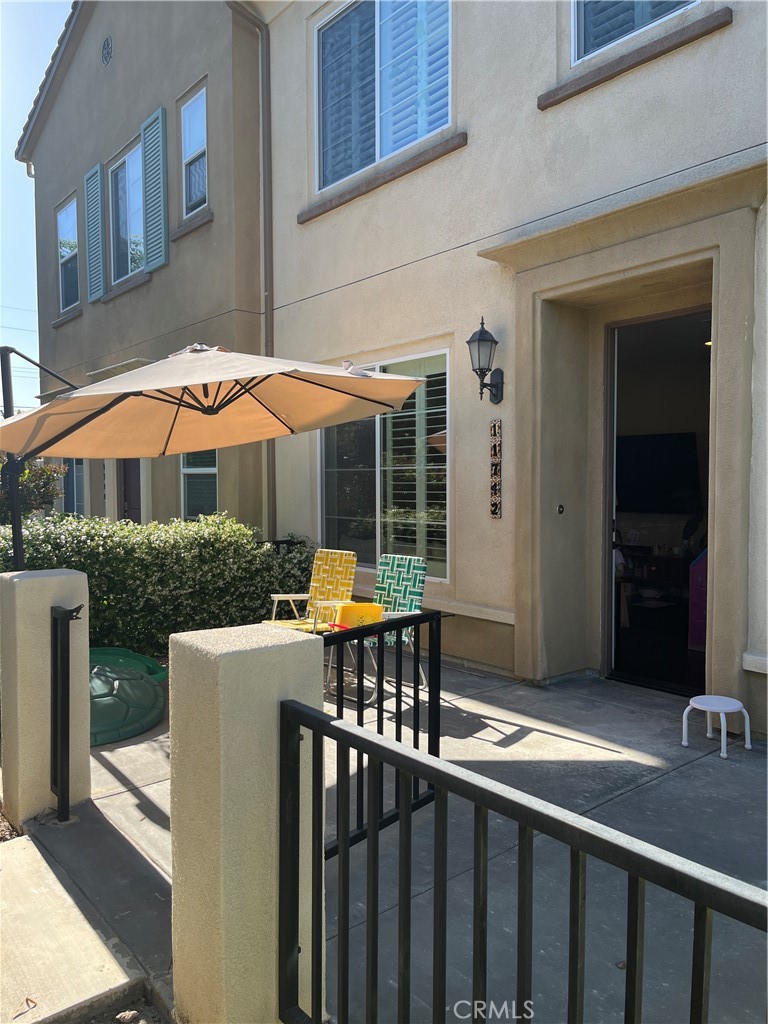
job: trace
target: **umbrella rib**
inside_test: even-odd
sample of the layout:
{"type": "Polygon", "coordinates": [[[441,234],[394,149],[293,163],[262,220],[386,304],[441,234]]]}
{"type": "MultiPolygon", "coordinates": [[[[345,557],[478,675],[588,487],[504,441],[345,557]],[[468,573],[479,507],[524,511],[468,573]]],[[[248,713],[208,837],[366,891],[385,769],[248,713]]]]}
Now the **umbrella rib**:
{"type": "Polygon", "coordinates": [[[26,453],[23,457],[26,460],[31,459],[43,454],[47,450],[97,419],[109,412],[118,405],[130,398],[142,396],[143,392],[133,392],[118,396],[103,407],[91,413],[76,423],[65,429],[51,439],[26,453]]]}
{"type": "Polygon", "coordinates": [[[201,411],[205,408],[184,400],[180,397],[169,396],[163,397],[165,392],[155,393],[144,392],[141,396],[165,404],[169,404],[175,407],[184,408],[197,412],[201,411]]]}
{"type": "Polygon", "coordinates": [[[160,454],[165,457],[167,450],[181,407],[181,403],[178,403],[163,447],[160,454]]]}
{"type": "MultiPolygon", "coordinates": [[[[198,397],[188,386],[184,386],[181,391],[180,401],[185,395],[193,402],[195,407],[202,411],[206,409],[205,404],[198,397]]],[[[163,394],[168,394],[165,392],[160,392],[163,394]]]]}
{"type": "Polygon", "coordinates": [[[348,392],[343,389],[335,387],[289,373],[283,373],[282,376],[319,388],[331,391],[353,399],[357,399],[394,411],[397,407],[390,403],[386,403],[376,399],[361,395],[357,395],[352,392],[348,392]]]}
{"type": "Polygon", "coordinates": [[[263,383],[267,378],[263,377],[258,380],[252,376],[244,385],[240,380],[235,380],[218,407],[219,411],[226,408],[234,402],[240,399],[246,394],[250,394],[253,389],[263,383]]]}
{"type": "Polygon", "coordinates": [[[262,402],[258,397],[253,394],[252,390],[248,390],[243,393],[248,395],[270,415],[289,431],[291,435],[296,435],[296,430],[293,428],[276,413],[262,402]]]}

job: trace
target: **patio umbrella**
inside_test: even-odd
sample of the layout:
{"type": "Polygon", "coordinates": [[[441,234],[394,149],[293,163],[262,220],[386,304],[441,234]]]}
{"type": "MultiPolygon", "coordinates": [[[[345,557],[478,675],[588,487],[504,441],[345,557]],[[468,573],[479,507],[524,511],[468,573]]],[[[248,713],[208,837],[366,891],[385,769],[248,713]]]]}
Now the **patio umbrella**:
{"type": "Polygon", "coordinates": [[[41,455],[74,458],[121,459],[170,455],[248,443],[330,426],[400,409],[407,398],[424,382],[420,379],[358,370],[355,366],[336,367],[232,352],[224,348],[193,345],[162,360],[57,397],[46,406],[0,421],[0,449],[26,459],[41,455]]]}
{"type": "Polygon", "coordinates": [[[24,561],[18,488],[23,462],[42,455],[67,458],[122,459],[162,456],[244,444],[330,426],[400,409],[408,397],[424,382],[420,379],[360,370],[348,361],[341,367],[258,356],[195,344],[162,360],[59,396],[45,406],[0,421],[0,450],[11,454],[4,468],[8,478],[15,569],[23,568],[24,561]]]}

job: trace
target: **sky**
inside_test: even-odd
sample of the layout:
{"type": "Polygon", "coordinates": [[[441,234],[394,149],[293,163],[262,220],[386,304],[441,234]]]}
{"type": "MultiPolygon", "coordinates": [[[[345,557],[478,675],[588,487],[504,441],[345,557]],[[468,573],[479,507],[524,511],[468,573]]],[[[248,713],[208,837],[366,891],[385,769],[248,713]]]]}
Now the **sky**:
{"type": "MultiPolygon", "coordinates": [[[[0,0],[0,344],[12,346],[38,359],[34,194],[34,182],[27,176],[25,166],[14,159],[16,146],[38,88],[62,30],[70,8],[69,2],[8,2],[0,0]]],[[[11,358],[15,408],[36,407],[39,390],[38,370],[14,354],[11,358]]]]}

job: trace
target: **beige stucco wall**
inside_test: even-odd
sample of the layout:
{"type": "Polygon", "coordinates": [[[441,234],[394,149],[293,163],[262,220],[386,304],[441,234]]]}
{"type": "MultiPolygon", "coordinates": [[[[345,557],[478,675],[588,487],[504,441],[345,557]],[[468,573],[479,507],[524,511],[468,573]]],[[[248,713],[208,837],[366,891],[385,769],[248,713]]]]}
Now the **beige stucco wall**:
{"type": "Polygon", "coordinates": [[[766,205],[764,201],[757,214],[755,240],[755,301],[753,342],[751,487],[749,513],[749,557],[748,578],[749,612],[747,649],[743,661],[750,713],[757,714],[766,721],[766,673],[768,669],[768,509],[768,445],[767,441],[768,407],[765,396],[768,389],[768,358],[765,284],[768,271],[766,256],[766,205]]]}
{"type": "MultiPolygon", "coordinates": [[[[88,374],[132,359],[159,359],[195,341],[256,352],[261,351],[263,310],[260,228],[259,41],[255,31],[220,2],[160,2],[140,5],[123,2],[83,4],[66,54],[67,68],[31,151],[35,169],[40,339],[40,360],[79,385],[92,382],[88,374]],[[137,287],[104,302],[88,303],[84,243],[83,175],[99,162],[105,164],[104,193],[109,254],[108,164],[137,140],[141,122],[162,105],[167,112],[169,234],[184,224],[182,207],[180,107],[197,85],[205,83],[207,90],[208,197],[214,220],[169,244],[169,263],[137,287]],[[50,326],[59,316],[55,209],[71,193],[77,194],[81,316],[55,328],[50,326]],[[112,37],[113,58],[105,68],[100,57],[104,37],[112,37]]],[[[222,508],[253,524],[263,521],[261,453],[257,449],[248,453],[224,453],[220,456],[222,508]]],[[[180,486],[178,458],[152,472],[152,518],[179,514],[180,486]]],[[[88,511],[102,513],[103,501],[96,500],[88,511]]],[[[108,288],[112,289],[110,261],[107,257],[108,288]]],[[[43,377],[43,391],[55,383],[43,377]]]]}
{"type": "MultiPolygon", "coordinates": [[[[763,200],[764,169],[746,182],[741,170],[764,162],[765,89],[764,7],[736,2],[732,25],[543,113],[536,106],[537,95],[561,82],[717,10],[721,4],[704,2],[570,69],[570,3],[452,4],[452,121],[439,138],[459,129],[468,132],[467,146],[301,226],[295,216],[320,196],[315,188],[314,31],[338,4],[255,4],[270,23],[273,51],[275,151],[276,203],[276,352],[334,362],[351,356],[357,363],[445,349],[449,357],[449,578],[427,583],[427,604],[457,613],[454,651],[535,679],[602,665],[604,317],[641,316],[713,301],[710,269],[653,277],[651,246],[619,260],[612,246],[763,200]],[[479,405],[464,343],[482,314],[500,344],[496,357],[508,380],[503,405],[479,405]],[[589,297],[555,296],[536,305],[519,272],[582,254],[577,286],[586,291],[593,276],[617,269],[614,281],[589,297]],[[521,342],[537,321],[557,321],[532,369],[545,394],[534,439],[520,374],[521,342]],[[488,515],[488,421],[498,414],[504,427],[503,520],[493,522],[488,515]],[[564,456],[535,469],[542,512],[536,523],[520,521],[521,506],[529,506],[534,440],[564,456]],[[488,265],[477,254],[513,241],[520,244],[515,258],[488,265]],[[627,288],[624,279],[635,261],[645,265],[646,284],[627,288]],[[547,551],[532,570],[531,551],[547,551]],[[567,510],[561,518],[553,510],[561,501],[567,510]]],[[[293,438],[277,444],[278,526],[321,538],[319,448],[315,438],[293,438]]],[[[751,241],[733,262],[734,300],[719,292],[743,323],[754,276],[751,241]]],[[[724,410],[729,453],[742,449],[750,424],[724,410]]],[[[745,592],[732,596],[738,607],[733,635],[728,656],[730,672],[741,644],[747,604],[745,592]]],[[[747,523],[738,513],[734,555],[740,556],[747,523]]],[[[749,484],[748,466],[734,465],[741,495],[749,484]]],[[[370,590],[371,573],[358,570],[359,591],[370,590]]],[[[379,168],[361,171],[352,181],[364,181],[379,168]]],[[[323,191],[323,199],[347,187],[348,182],[323,191]]],[[[672,250],[682,261],[687,242],[672,250]]]]}
{"type": "Polygon", "coordinates": [[[71,609],[83,605],[79,618],[70,623],[70,700],[69,799],[72,807],[90,798],[90,731],[88,596],[87,576],[83,573],[64,569],[0,573],[0,698],[3,712],[2,749],[2,805],[5,817],[17,828],[26,820],[57,806],[57,797],[51,790],[52,745],[51,740],[51,690],[52,646],[51,608],[56,607],[71,609]]]}
{"type": "MultiPolygon", "coordinates": [[[[452,107],[449,127],[381,165],[387,167],[457,131],[467,131],[468,145],[301,226],[296,215],[319,198],[315,185],[314,32],[339,3],[252,3],[270,25],[272,60],[276,355],[336,363],[349,356],[359,363],[446,352],[449,389],[449,576],[427,582],[426,604],[456,613],[445,625],[445,648],[460,657],[539,680],[577,669],[603,668],[603,351],[606,323],[711,303],[722,338],[710,418],[717,473],[710,476],[710,509],[730,523],[711,565],[740,565],[741,576],[722,583],[710,614],[711,680],[723,673],[753,700],[766,679],[735,666],[765,619],[754,571],[747,598],[747,540],[760,559],[760,480],[753,481],[749,527],[751,396],[752,325],[756,279],[752,228],[713,226],[718,217],[759,207],[765,197],[765,5],[736,1],[731,25],[542,113],[535,99],[547,89],[722,8],[706,0],[570,68],[570,2],[452,4],[452,107]],[[500,343],[496,362],[507,374],[504,404],[479,403],[464,344],[482,316],[500,343]],[[489,519],[489,420],[499,416],[503,426],[503,519],[489,519]],[[556,463],[541,458],[549,449],[562,455],[556,463]],[[563,628],[577,594],[581,603],[563,628]]],[[[222,135],[210,158],[214,222],[171,245],[171,262],[146,285],[58,329],[54,345],[76,367],[84,326],[115,310],[108,321],[131,339],[139,337],[161,280],[170,284],[152,336],[172,352],[190,332],[164,325],[173,308],[183,325],[202,318],[197,302],[222,314],[195,326],[195,340],[221,340],[220,328],[244,347],[259,340],[257,121],[257,40],[222,4],[152,4],[154,36],[140,23],[152,71],[133,92],[151,113],[161,101],[168,105],[204,73],[209,76],[209,121],[222,135]],[[172,26],[176,60],[150,60],[172,26]]],[[[58,129],[45,128],[37,148],[48,163],[67,137],[67,123],[83,124],[82,91],[107,81],[98,56],[109,24],[116,53],[107,75],[126,75],[117,59],[132,30],[128,4],[99,5],[85,29],[76,57],[56,105],[58,129]]],[[[277,442],[277,534],[292,530],[322,540],[318,435],[313,434],[277,442]]],[[[220,506],[245,518],[263,501],[259,457],[225,453],[220,460],[220,506]]],[[[164,518],[178,513],[180,481],[175,459],[152,467],[153,512],[164,518]]],[[[80,181],[84,170],[125,144],[127,127],[82,160],[68,151],[58,175],[80,181]]],[[[67,193],[38,181],[38,219],[67,193]]],[[[53,216],[38,228],[41,251],[53,252],[53,216]]],[[[374,574],[364,567],[358,571],[357,593],[370,593],[374,574]]],[[[757,376],[752,384],[755,416],[764,395],[757,376]]],[[[366,181],[379,166],[359,172],[352,181],[366,181]]],[[[325,199],[348,186],[344,182],[321,193],[325,199]]]]}

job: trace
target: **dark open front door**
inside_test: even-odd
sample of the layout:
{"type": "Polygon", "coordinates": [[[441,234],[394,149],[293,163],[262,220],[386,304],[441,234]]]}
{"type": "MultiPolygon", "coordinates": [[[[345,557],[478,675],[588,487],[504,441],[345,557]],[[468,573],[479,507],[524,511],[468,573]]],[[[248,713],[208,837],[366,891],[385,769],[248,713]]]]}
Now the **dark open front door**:
{"type": "Polygon", "coordinates": [[[709,459],[709,399],[711,327],[709,310],[621,327],[616,332],[616,373],[613,571],[613,644],[611,674],[618,678],[689,695],[704,692],[705,665],[708,465],[709,459]]]}
{"type": "Polygon", "coordinates": [[[141,522],[140,460],[136,459],[120,460],[120,471],[121,497],[120,517],[124,519],[129,519],[137,523],[141,522]]]}

